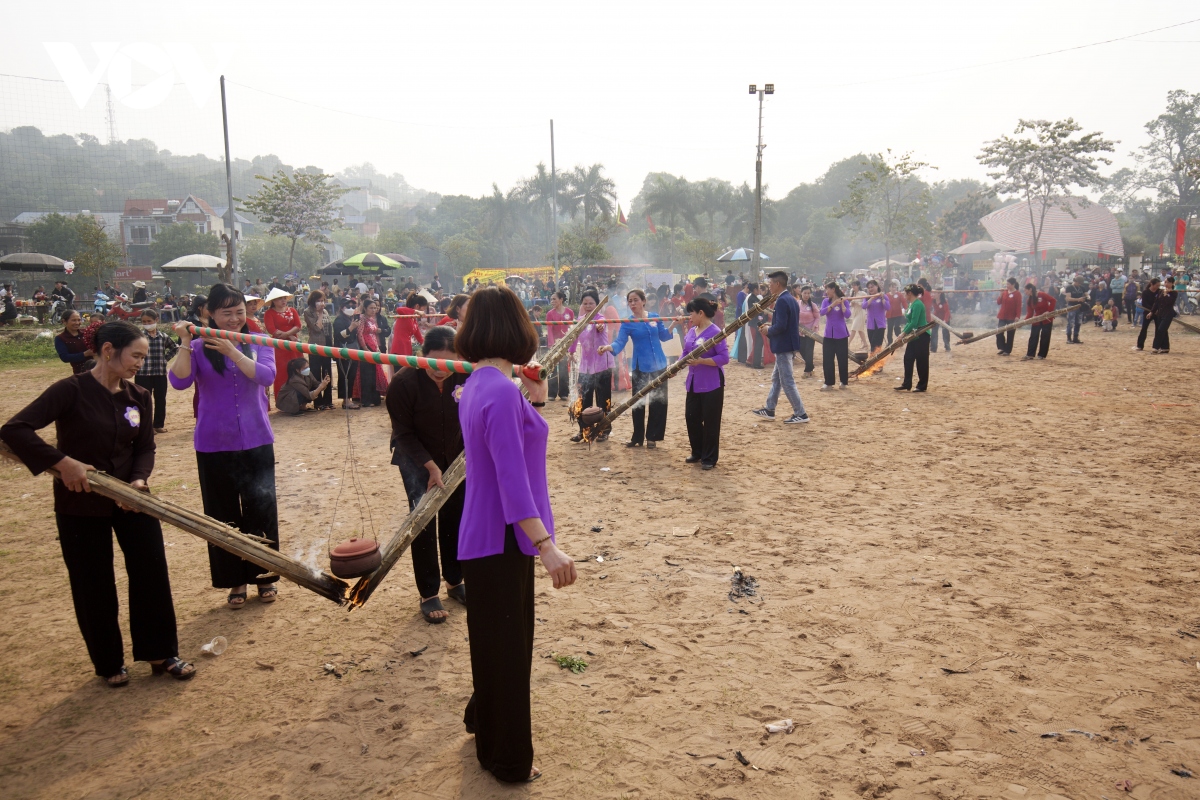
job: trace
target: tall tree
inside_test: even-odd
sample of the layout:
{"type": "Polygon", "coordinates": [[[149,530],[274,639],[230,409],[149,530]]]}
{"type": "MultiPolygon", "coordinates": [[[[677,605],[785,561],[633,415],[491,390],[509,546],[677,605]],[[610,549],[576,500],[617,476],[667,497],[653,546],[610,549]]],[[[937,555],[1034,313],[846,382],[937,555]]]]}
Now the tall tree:
{"type": "Polygon", "coordinates": [[[886,280],[890,282],[890,258],[892,245],[901,243],[913,245],[929,230],[928,210],[932,200],[929,186],[919,178],[919,172],[931,165],[914,159],[910,152],[896,157],[889,148],[886,154],[875,154],[862,164],[866,167],[849,182],[849,196],[841,202],[834,214],[837,218],[850,218],[857,228],[883,244],[885,258],[886,280]]]}
{"type": "MultiPolygon", "coordinates": [[[[532,176],[521,181],[519,187],[519,196],[528,204],[530,212],[538,224],[544,237],[544,250],[553,252],[554,181],[544,162],[539,162],[532,176]]],[[[559,204],[561,209],[561,198],[559,204]]]]}
{"type": "Polygon", "coordinates": [[[506,270],[510,268],[511,241],[520,228],[520,212],[521,208],[517,189],[510,190],[507,194],[501,191],[496,183],[493,183],[493,194],[487,198],[486,226],[488,234],[502,249],[504,257],[504,266],[506,270]]]}
{"type": "Polygon", "coordinates": [[[698,216],[707,217],[708,241],[717,242],[716,227],[717,217],[728,217],[730,213],[733,195],[733,186],[727,181],[711,178],[695,185],[696,212],[698,216]]]}
{"type": "Polygon", "coordinates": [[[341,227],[342,223],[335,206],[336,200],[347,191],[328,182],[333,176],[318,172],[296,172],[290,175],[281,167],[270,177],[254,176],[265,182],[260,190],[246,200],[242,209],[256,215],[261,222],[268,225],[267,234],[274,236],[283,236],[292,241],[287,271],[291,272],[297,242],[302,238],[311,243],[327,243],[331,241],[325,231],[341,227]]]}
{"type": "Polygon", "coordinates": [[[989,174],[996,182],[996,192],[1016,194],[1027,202],[1033,241],[1033,250],[1037,252],[1047,212],[1052,207],[1058,206],[1068,213],[1074,213],[1069,202],[1069,192],[1073,186],[1085,188],[1101,186],[1103,182],[1099,173],[1099,164],[1110,165],[1112,160],[1096,154],[1114,151],[1114,143],[1096,132],[1073,138],[1082,128],[1071,117],[1061,121],[1033,120],[1020,120],[1013,137],[1004,136],[986,143],[977,159],[986,166],[994,168],[989,174]]]}
{"type": "Polygon", "coordinates": [[[935,237],[940,246],[946,249],[952,249],[962,244],[964,232],[968,241],[984,240],[986,231],[980,222],[981,218],[996,209],[996,203],[984,192],[973,192],[958,200],[938,218],[934,230],[935,237]]]}
{"type": "Polygon", "coordinates": [[[653,216],[658,216],[662,222],[666,222],[671,230],[671,257],[674,262],[679,220],[687,222],[693,230],[699,228],[695,211],[695,195],[693,188],[685,178],[661,174],[654,177],[653,183],[645,197],[645,210],[653,216]]]}
{"type": "Polygon", "coordinates": [[[81,245],[79,217],[69,217],[61,214],[53,213],[43,217],[29,226],[27,230],[28,244],[32,252],[47,254],[66,260],[73,260],[81,245]]]}
{"type": "Polygon", "coordinates": [[[1138,164],[1138,183],[1144,187],[1157,189],[1160,200],[1177,205],[1175,216],[1183,216],[1200,208],[1200,93],[1190,94],[1183,90],[1175,90],[1168,93],[1166,111],[1144,125],[1151,141],[1140,147],[1135,159],[1138,164]]]}
{"type": "Polygon", "coordinates": [[[123,254],[121,248],[107,236],[103,228],[90,217],[81,216],[76,219],[79,234],[80,244],[74,258],[77,272],[86,277],[94,278],[96,285],[122,265],[123,254]]]}
{"type": "Polygon", "coordinates": [[[613,180],[603,175],[604,167],[600,162],[589,167],[577,166],[567,177],[569,189],[563,198],[566,210],[573,218],[582,211],[585,237],[589,230],[592,219],[598,218],[609,219],[613,214],[617,197],[613,180]]]}
{"type": "Polygon", "coordinates": [[[201,233],[192,223],[184,222],[162,227],[151,244],[152,266],[159,267],[178,257],[193,254],[221,255],[220,240],[214,233],[201,233]]]}

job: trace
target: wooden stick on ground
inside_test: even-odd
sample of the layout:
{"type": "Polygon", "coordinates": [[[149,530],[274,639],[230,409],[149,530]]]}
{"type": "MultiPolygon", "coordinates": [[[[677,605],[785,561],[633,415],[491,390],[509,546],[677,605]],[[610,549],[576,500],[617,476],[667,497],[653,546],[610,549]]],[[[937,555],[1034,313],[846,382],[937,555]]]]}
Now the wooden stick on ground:
{"type": "Polygon", "coordinates": [[[597,430],[604,430],[615,419],[683,369],[704,356],[713,347],[745,325],[754,317],[759,315],[777,299],[778,293],[764,299],[758,304],[740,316],[719,333],[667,368],[664,372],[607,414],[604,419],[591,426],[597,430]]]}
{"type": "Polygon", "coordinates": [[[995,335],[1029,325],[1037,324],[1078,309],[1083,306],[1076,305],[1060,309],[1030,318],[1018,321],[987,332],[976,334],[969,338],[964,338],[959,342],[964,345],[985,339],[995,335]]]}
{"type": "MultiPolygon", "coordinates": [[[[233,527],[132,487],[128,484],[103,472],[90,471],[87,478],[93,492],[172,525],[274,573],[339,604],[346,602],[348,590],[347,584],[328,574],[311,568],[263,544],[265,538],[245,534],[233,527]]],[[[20,462],[7,446],[0,442],[0,456],[20,462]]]]}
{"type": "Polygon", "coordinates": [[[1188,322],[1183,321],[1178,315],[1173,318],[1174,323],[1178,324],[1191,331],[1200,334],[1200,327],[1188,322]]]}
{"type": "Polygon", "coordinates": [[[867,359],[852,373],[850,377],[857,377],[883,359],[889,356],[906,344],[934,327],[935,322],[930,322],[921,328],[896,338],[893,342],[867,359]]]}
{"type": "MultiPolygon", "coordinates": [[[[360,579],[350,591],[350,609],[362,606],[414,540],[436,516],[438,512],[465,479],[465,457],[461,453],[443,473],[442,481],[444,488],[436,487],[425,493],[417,505],[406,517],[390,540],[381,549],[381,564],[376,570],[360,579]]],[[[542,364],[544,371],[549,372],[567,355],[570,346],[606,303],[608,298],[607,294],[594,309],[578,321],[549,351],[542,364]]]]}

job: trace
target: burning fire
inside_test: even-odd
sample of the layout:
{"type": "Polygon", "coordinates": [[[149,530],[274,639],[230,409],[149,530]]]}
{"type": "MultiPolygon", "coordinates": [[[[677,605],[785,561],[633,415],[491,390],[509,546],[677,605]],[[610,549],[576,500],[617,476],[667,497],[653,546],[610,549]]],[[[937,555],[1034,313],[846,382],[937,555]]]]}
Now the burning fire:
{"type": "Polygon", "coordinates": [[[569,406],[568,411],[569,418],[573,421],[578,421],[582,414],[583,409],[582,396],[580,396],[573,404],[569,406]]]}
{"type": "MultiPolygon", "coordinates": [[[[581,426],[581,433],[584,442],[589,444],[598,441],[604,441],[607,437],[611,429],[610,427],[599,428],[596,424],[591,426],[581,426]]],[[[573,419],[578,419],[582,414],[582,398],[575,404],[578,410],[573,412],[573,419]]],[[[605,403],[604,409],[605,416],[612,410],[612,402],[609,398],[605,403]]]]}
{"type": "Polygon", "coordinates": [[[893,357],[894,353],[892,353],[885,356],[865,370],[857,377],[861,378],[868,377],[881,371],[886,363],[893,357]]]}

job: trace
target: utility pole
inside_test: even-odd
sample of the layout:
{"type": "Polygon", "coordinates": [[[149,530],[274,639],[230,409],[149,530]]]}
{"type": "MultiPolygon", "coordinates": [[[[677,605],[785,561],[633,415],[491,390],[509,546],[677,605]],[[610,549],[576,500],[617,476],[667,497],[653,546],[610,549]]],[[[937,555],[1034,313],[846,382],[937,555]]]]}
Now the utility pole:
{"type": "Polygon", "coordinates": [[[557,284],[559,277],[559,239],[558,232],[557,199],[558,192],[555,159],[554,134],[554,124],[551,118],[550,125],[551,159],[552,185],[552,207],[554,246],[554,269],[555,283],[557,284]]]}
{"type": "Polygon", "coordinates": [[[762,115],[764,94],[773,95],[774,91],[774,84],[765,84],[763,90],[758,90],[755,84],[750,84],[749,93],[758,95],[759,110],[758,117],[758,138],[756,150],[756,204],[753,235],[753,251],[751,269],[751,280],[757,281],[759,277],[759,271],[761,236],[762,182],[762,158],[765,147],[762,135],[762,115]]]}
{"type": "Polygon", "coordinates": [[[229,281],[235,285],[238,277],[237,265],[236,224],[236,216],[232,185],[229,134],[225,84],[225,76],[221,75],[220,80],[222,112],[223,119],[227,189],[228,216],[229,228],[227,234],[229,238],[227,271],[229,276],[229,281]]]}
{"type": "Polygon", "coordinates": [[[118,140],[115,115],[115,110],[110,85],[106,83],[106,119],[108,131],[108,145],[116,144],[118,140]]]}

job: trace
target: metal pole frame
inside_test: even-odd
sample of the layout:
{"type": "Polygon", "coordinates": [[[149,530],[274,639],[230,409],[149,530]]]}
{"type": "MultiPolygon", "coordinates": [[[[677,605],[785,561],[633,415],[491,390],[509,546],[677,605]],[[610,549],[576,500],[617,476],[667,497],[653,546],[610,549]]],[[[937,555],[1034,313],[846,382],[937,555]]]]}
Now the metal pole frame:
{"type": "Polygon", "coordinates": [[[238,268],[236,234],[236,216],[232,186],[230,146],[225,84],[225,76],[221,75],[220,81],[225,153],[225,161],[227,184],[227,197],[229,220],[229,257],[227,266],[231,281],[236,287],[238,276],[238,268]]]}

